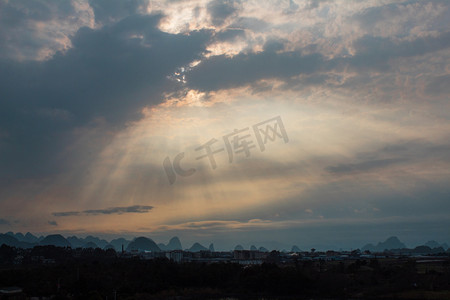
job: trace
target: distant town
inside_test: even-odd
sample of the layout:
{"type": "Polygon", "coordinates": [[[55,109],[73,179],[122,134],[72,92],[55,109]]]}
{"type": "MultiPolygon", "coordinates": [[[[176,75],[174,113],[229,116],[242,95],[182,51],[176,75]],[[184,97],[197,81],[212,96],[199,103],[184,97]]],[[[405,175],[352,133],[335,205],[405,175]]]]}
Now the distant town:
{"type": "Polygon", "coordinates": [[[123,238],[107,241],[91,236],[80,238],[74,236],[66,238],[59,234],[37,237],[29,233],[25,234],[8,232],[0,235],[0,299],[225,299],[310,299],[339,299],[343,297],[359,299],[449,299],[450,293],[450,250],[447,245],[432,241],[413,248],[407,248],[397,237],[391,237],[383,242],[365,245],[361,249],[337,251],[333,250],[321,251],[314,249],[303,250],[294,245],[290,251],[280,251],[252,246],[248,250],[239,245],[229,251],[215,251],[213,243],[206,247],[196,242],[189,249],[184,249],[178,237],[173,237],[168,244],[157,244],[150,238],[138,237],[130,241],[123,238]]]}
{"type": "MultiPolygon", "coordinates": [[[[125,258],[131,258],[136,257],[142,259],[166,258],[177,263],[186,262],[213,263],[218,262],[230,262],[242,264],[261,264],[265,262],[288,264],[298,260],[303,261],[339,261],[363,259],[404,258],[411,257],[429,259],[439,257],[450,257],[450,249],[446,243],[440,244],[434,240],[413,248],[408,248],[396,237],[391,237],[377,245],[367,244],[360,249],[335,251],[336,250],[319,251],[315,249],[302,250],[294,244],[291,249],[279,251],[262,247],[251,246],[248,250],[239,245],[228,251],[215,251],[213,243],[206,247],[197,242],[187,249],[183,249],[181,242],[178,237],[173,237],[167,245],[162,243],[156,244],[152,239],[145,237],[138,237],[130,241],[123,238],[114,239],[109,242],[103,239],[91,236],[80,238],[73,236],[66,238],[59,234],[37,237],[30,233],[25,234],[8,232],[0,235],[0,244],[20,249],[14,263],[21,263],[24,257],[32,253],[35,247],[50,246],[61,247],[72,250],[75,257],[88,249],[93,250],[97,249],[114,253],[118,256],[125,258]]],[[[34,261],[42,261],[48,263],[53,261],[43,257],[30,257],[34,261]]]]}

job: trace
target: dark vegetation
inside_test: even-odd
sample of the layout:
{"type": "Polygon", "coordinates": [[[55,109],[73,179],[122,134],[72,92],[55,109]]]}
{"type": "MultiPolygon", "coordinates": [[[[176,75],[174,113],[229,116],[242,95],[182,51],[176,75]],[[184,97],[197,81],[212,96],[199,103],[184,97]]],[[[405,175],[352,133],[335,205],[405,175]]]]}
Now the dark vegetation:
{"type": "Polygon", "coordinates": [[[2,245],[0,249],[0,287],[15,286],[23,288],[23,294],[15,299],[25,299],[30,296],[41,297],[45,296],[54,299],[114,299],[114,295],[118,299],[205,299],[230,297],[242,299],[323,299],[450,299],[450,266],[448,256],[430,263],[423,264],[411,258],[399,259],[375,259],[333,262],[323,261],[295,261],[286,265],[267,263],[246,266],[234,263],[175,263],[163,258],[144,260],[137,258],[123,258],[113,250],[89,249],[74,249],[49,246],[39,246],[26,250],[2,245]]]}

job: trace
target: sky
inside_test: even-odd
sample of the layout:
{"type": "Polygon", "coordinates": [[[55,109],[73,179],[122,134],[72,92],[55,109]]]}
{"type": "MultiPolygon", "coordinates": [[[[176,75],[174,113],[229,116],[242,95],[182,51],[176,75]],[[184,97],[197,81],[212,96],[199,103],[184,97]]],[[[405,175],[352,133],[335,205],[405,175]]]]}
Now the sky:
{"type": "Polygon", "coordinates": [[[450,1],[407,0],[336,1],[174,0],[0,0],[0,232],[24,232],[85,236],[91,234],[107,238],[146,236],[163,243],[176,234],[187,247],[196,241],[224,250],[237,244],[280,247],[358,248],[396,235],[409,247],[431,240],[450,243],[450,1]]]}

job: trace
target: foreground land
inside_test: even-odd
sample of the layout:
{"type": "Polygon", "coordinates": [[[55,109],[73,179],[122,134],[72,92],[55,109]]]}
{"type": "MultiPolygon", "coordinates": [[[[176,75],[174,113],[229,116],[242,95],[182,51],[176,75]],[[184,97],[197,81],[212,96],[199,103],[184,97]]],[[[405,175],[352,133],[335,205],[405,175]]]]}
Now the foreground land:
{"type": "Polygon", "coordinates": [[[450,259],[448,255],[423,257],[365,258],[350,259],[343,261],[329,261],[320,259],[308,261],[295,258],[288,262],[275,261],[278,252],[271,253],[272,260],[267,260],[259,264],[242,264],[231,261],[206,263],[202,262],[185,262],[177,263],[166,258],[143,259],[139,256],[123,256],[113,250],[89,249],[78,251],[50,246],[36,247],[20,257],[20,263],[17,259],[18,249],[2,245],[0,249],[0,299],[28,299],[32,297],[48,297],[48,299],[221,299],[225,298],[240,299],[450,299],[450,259]]]}

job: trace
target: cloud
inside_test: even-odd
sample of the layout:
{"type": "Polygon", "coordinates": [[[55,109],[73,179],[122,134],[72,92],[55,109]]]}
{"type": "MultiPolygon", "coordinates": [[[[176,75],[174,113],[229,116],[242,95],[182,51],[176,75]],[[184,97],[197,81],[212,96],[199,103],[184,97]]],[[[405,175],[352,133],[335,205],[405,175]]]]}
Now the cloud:
{"type": "Polygon", "coordinates": [[[29,60],[39,60],[48,58],[55,53],[55,51],[67,49],[70,45],[70,41],[69,36],[75,32],[82,26],[89,26],[90,21],[89,16],[83,8],[79,6],[73,1],[66,0],[60,1],[51,0],[49,1],[38,0],[28,1],[24,0],[10,1],[1,0],[0,3],[1,8],[0,13],[0,46],[0,59],[29,60]]]}
{"type": "Polygon", "coordinates": [[[96,22],[102,24],[109,24],[129,16],[138,14],[146,11],[147,6],[150,2],[147,0],[89,0],[89,4],[92,8],[94,12],[96,22]]]}
{"type": "Polygon", "coordinates": [[[433,35],[415,38],[411,40],[397,41],[392,38],[386,38],[367,35],[357,39],[353,43],[353,47],[356,53],[348,58],[336,59],[335,63],[343,63],[353,68],[361,70],[370,69],[380,71],[385,71],[390,69],[390,63],[392,59],[401,58],[406,58],[425,54],[445,49],[450,47],[450,32],[444,32],[435,36],[433,35]]]}
{"type": "Polygon", "coordinates": [[[253,32],[264,32],[270,25],[271,24],[261,19],[253,17],[239,17],[232,21],[234,22],[228,27],[230,28],[251,30],[253,32]]]}
{"type": "Polygon", "coordinates": [[[88,210],[80,211],[59,212],[55,212],[51,215],[53,215],[57,217],[76,216],[83,215],[102,215],[100,214],[107,215],[115,214],[136,213],[147,213],[155,207],[151,206],[147,206],[133,205],[135,206],[121,207],[113,207],[105,209],[88,210]]]}
{"type": "Polygon", "coordinates": [[[273,78],[284,79],[300,74],[306,74],[315,72],[324,66],[323,57],[318,54],[306,55],[296,52],[277,53],[273,51],[265,51],[265,52],[249,54],[241,54],[231,57],[225,55],[215,56],[204,61],[191,71],[187,73],[187,80],[190,87],[203,91],[210,91],[231,88],[248,84],[263,79],[273,78]]]}
{"type": "Polygon", "coordinates": [[[295,80],[291,80],[292,77],[300,75],[308,75],[312,78],[309,82],[302,80],[302,85],[315,85],[326,79],[326,72],[342,72],[350,69],[358,72],[370,70],[386,72],[390,70],[394,59],[413,57],[450,48],[450,32],[444,32],[434,36],[419,37],[412,40],[398,41],[392,38],[383,38],[366,35],[353,41],[354,55],[350,55],[328,59],[319,52],[314,52],[310,54],[303,54],[299,51],[276,52],[282,49],[282,43],[273,40],[266,43],[264,51],[253,53],[241,53],[234,56],[220,55],[209,57],[193,68],[186,75],[187,83],[191,88],[203,91],[211,91],[249,85],[263,79],[275,79],[290,82],[295,85],[295,80]]]}
{"type": "Polygon", "coordinates": [[[360,12],[357,12],[352,18],[358,21],[359,26],[368,33],[378,36],[399,35],[397,36],[419,35],[426,31],[444,31],[448,29],[447,22],[449,7],[447,1],[433,0],[411,0],[400,3],[391,3],[384,5],[377,5],[367,8],[360,12]],[[421,24],[421,26],[415,26],[412,24],[421,24]]]}
{"type": "Polygon", "coordinates": [[[166,78],[178,68],[200,58],[210,37],[209,31],[193,31],[188,34],[166,34],[157,28],[162,15],[133,15],[99,29],[82,28],[71,38],[72,48],[64,52],[59,52],[50,59],[42,62],[26,61],[0,61],[0,87],[2,94],[0,101],[0,127],[8,136],[1,139],[4,146],[0,150],[0,173],[10,177],[57,172],[71,159],[61,157],[61,153],[74,139],[73,132],[79,128],[90,128],[98,126],[98,119],[108,126],[109,131],[121,128],[128,122],[140,118],[142,108],[160,103],[163,99],[162,92],[169,92],[175,88],[174,83],[166,78]]]}
{"type": "Polygon", "coordinates": [[[207,4],[207,9],[211,17],[213,25],[218,26],[223,24],[226,20],[230,16],[237,11],[237,6],[236,8],[238,2],[233,0],[213,0],[207,4]]]}
{"type": "Polygon", "coordinates": [[[239,29],[226,29],[215,34],[214,38],[220,41],[231,41],[239,37],[244,38],[245,36],[245,30],[239,29]]]}
{"type": "Polygon", "coordinates": [[[10,222],[7,220],[6,219],[0,218],[0,225],[10,225],[10,222]]]}
{"type": "Polygon", "coordinates": [[[341,164],[334,166],[329,166],[325,168],[328,172],[335,174],[344,174],[351,173],[368,172],[375,169],[383,168],[406,161],[403,159],[384,159],[380,160],[374,160],[366,161],[358,163],[350,164],[341,164]]]}
{"type": "Polygon", "coordinates": [[[427,94],[436,95],[449,95],[450,93],[450,74],[445,74],[447,75],[436,76],[432,77],[429,79],[425,90],[427,94]]]}
{"type": "Polygon", "coordinates": [[[77,216],[82,214],[82,212],[75,211],[72,211],[68,212],[56,212],[52,213],[53,216],[60,217],[73,216],[77,216]]]}

